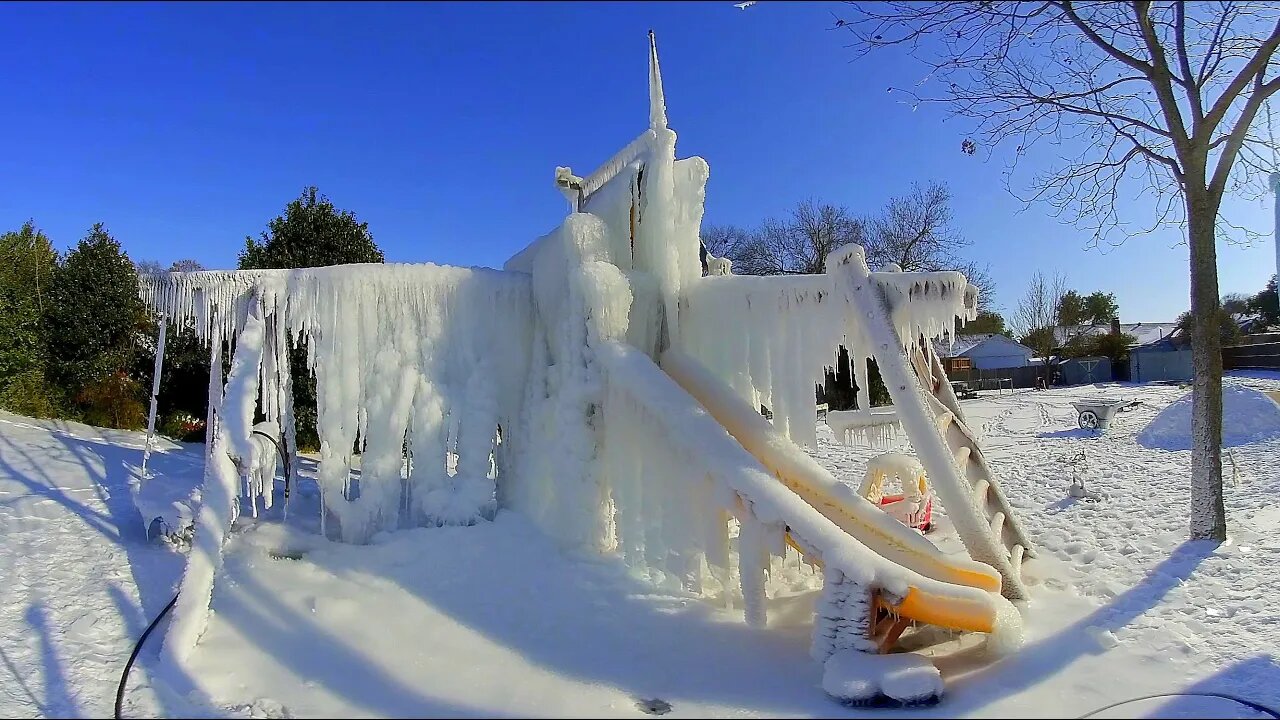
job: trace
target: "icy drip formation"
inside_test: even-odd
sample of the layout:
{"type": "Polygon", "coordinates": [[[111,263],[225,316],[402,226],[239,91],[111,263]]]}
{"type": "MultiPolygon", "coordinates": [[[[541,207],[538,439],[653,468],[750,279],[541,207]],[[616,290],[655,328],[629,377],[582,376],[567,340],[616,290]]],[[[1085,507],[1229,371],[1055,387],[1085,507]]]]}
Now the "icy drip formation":
{"type": "Polygon", "coordinates": [[[814,629],[810,652],[813,657],[820,662],[843,650],[855,650],[863,652],[876,652],[876,646],[870,636],[871,628],[870,620],[872,608],[871,595],[866,588],[847,578],[839,569],[829,568],[824,571],[824,584],[821,597],[815,608],[814,629]]]}
{"type": "MultiPolygon", "coordinates": [[[[288,447],[293,448],[292,385],[285,353],[289,340],[307,345],[309,367],[316,373],[321,457],[319,480],[327,511],[338,520],[343,540],[362,542],[378,531],[399,526],[403,511],[411,524],[465,524],[494,514],[496,476],[501,476],[513,438],[506,438],[506,448],[494,453],[498,427],[514,427],[519,414],[532,336],[531,294],[528,275],[432,265],[369,264],[293,270],[179,273],[141,277],[141,296],[176,322],[192,322],[199,336],[219,346],[221,337],[235,337],[253,305],[263,307],[266,318],[244,326],[240,341],[264,342],[269,353],[259,348],[253,371],[263,390],[258,399],[268,420],[280,424],[288,447]],[[354,475],[350,464],[358,442],[363,446],[362,472],[354,475]],[[406,436],[413,458],[404,484],[406,436]],[[450,453],[459,457],[456,473],[447,470],[450,453]]],[[[240,438],[253,418],[229,417],[225,410],[220,421],[237,423],[231,437],[240,438]]]]}
{"type": "Polygon", "coordinates": [[[254,425],[251,437],[252,453],[245,465],[247,469],[244,494],[250,498],[253,517],[257,517],[257,500],[261,496],[264,509],[271,509],[274,497],[274,478],[278,467],[279,453],[271,440],[279,441],[280,433],[279,426],[274,422],[262,422],[254,425]]]}
{"type": "MultiPolygon", "coordinates": [[[[701,279],[686,289],[683,300],[681,347],[704,365],[715,370],[741,397],[757,408],[763,405],[772,412],[774,424],[796,443],[816,446],[815,386],[843,338],[857,335],[857,322],[835,291],[832,277],[824,276],[783,277],[718,276],[701,279]]],[[[865,346],[857,341],[845,343],[854,352],[865,346]]],[[[862,354],[854,361],[865,367],[862,354]]]]}
{"type": "Polygon", "coordinates": [[[469,524],[492,515],[496,509],[495,478],[488,468],[499,425],[509,428],[518,417],[531,331],[528,278],[515,274],[423,264],[347,266],[300,271],[290,282],[288,320],[292,334],[308,339],[308,360],[317,377],[318,428],[321,441],[319,479],[325,506],[339,522],[343,540],[362,542],[378,531],[400,526],[400,507],[406,507],[410,524],[469,524]],[[352,458],[359,441],[363,446],[362,471],[353,478],[352,458]],[[407,482],[402,492],[406,437],[412,453],[407,482]],[[457,471],[450,475],[446,461],[450,451],[458,456],[457,471]]]}
{"type": "Polygon", "coordinates": [[[887,308],[894,328],[903,348],[907,348],[922,338],[927,341],[940,340],[952,342],[956,319],[966,322],[977,318],[977,288],[969,284],[963,274],[955,271],[937,272],[872,272],[870,276],[887,308]]]}
{"type": "Polygon", "coordinates": [[[825,421],[839,442],[845,445],[862,444],[878,447],[890,444],[900,435],[901,428],[896,415],[892,410],[873,411],[869,409],[849,411],[828,411],[825,421]]]}
{"type": "MultiPolygon", "coordinates": [[[[846,345],[858,384],[859,408],[869,409],[866,376],[867,361],[881,351],[863,335],[869,308],[856,305],[831,273],[820,275],[780,277],[706,277],[683,286],[681,347],[710,367],[716,368],[745,400],[770,409],[776,425],[798,444],[815,446],[814,387],[822,382],[824,369],[832,365],[838,345],[846,345]]],[[[871,275],[897,336],[891,348],[906,347],[918,339],[950,338],[957,318],[966,321],[976,317],[976,291],[959,272],[919,273],[878,272],[871,275]]],[[[848,418],[847,430],[886,438],[889,429],[873,430],[880,419],[865,415],[848,418]]]]}
{"type": "Polygon", "coordinates": [[[523,449],[519,461],[519,482],[504,490],[503,500],[530,516],[542,529],[568,546],[599,550],[607,546],[609,515],[597,458],[600,443],[603,385],[596,355],[599,344],[626,336],[632,297],[626,277],[611,261],[611,245],[606,224],[593,214],[580,213],[569,216],[560,228],[537,243],[537,253],[531,258],[533,295],[536,317],[522,423],[523,449]]]}
{"type": "MultiPolygon", "coordinates": [[[[230,339],[235,337],[245,316],[250,299],[256,295],[269,302],[275,298],[292,271],[284,270],[240,270],[236,271],[198,271],[182,273],[169,273],[143,274],[139,276],[140,297],[158,312],[166,314],[169,321],[178,326],[191,325],[200,340],[207,343],[216,338],[230,339]]],[[[274,312],[274,305],[268,302],[269,312],[274,312]]]]}

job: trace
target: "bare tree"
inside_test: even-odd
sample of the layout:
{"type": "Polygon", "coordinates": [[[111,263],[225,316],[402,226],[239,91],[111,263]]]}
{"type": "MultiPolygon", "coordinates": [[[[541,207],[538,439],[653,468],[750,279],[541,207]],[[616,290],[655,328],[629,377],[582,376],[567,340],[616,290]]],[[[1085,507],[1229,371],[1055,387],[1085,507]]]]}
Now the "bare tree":
{"type": "Polygon", "coordinates": [[[849,243],[865,244],[865,229],[862,221],[851,214],[845,207],[818,203],[811,199],[798,203],[787,219],[780,221],[770,219],[765,221],[757,235],[769,262],[771,272],[763,274],[815,274],[824,272],[826,259],[834,249],[849,243]]]}
{"type": "Polygon", "coordinates": [[[973,262],[960,260],[956,252],[972,244],[954,227],[950,190],[944,183],[932,182],[923,186],[915,182],[906,194],[893,198],[875,215],[863,221],[867,229],[866,248],[869,262],[874,268],[893,262],[906,272],[922,271],[959,270],[979,289],[979,303],[985,308],[993,296],[994,284],[986,267],[973,262]]]}
{"type": "Polygon", "coordinates": [[[756,231],[748,231],[736,226],[705,226],[701,234],[703,243],[711,254],[732,259],[734,273],[747,275],[812,274],[824,272],[826,258],[834,249],[851,242],[862,244],[866,241],[862,222],[843,207],[807,200],[798,204],[784,220],[767,219],[756,231]]]}
{"type": "Polygon", "coordinates": [[[709,254],[716,257],[727,257],[733,262],[733,273],[745,275],[759,275],[768,274],[772,264],[767,257],[756,233],[735,225],[704,225],[700,232],[701,241],[709,254]]]}
{"type": "Polygon", "coordinates": [[[1060,161],[1032,178],[1030,199],[1047,200],[1064,217],[1092,230],[1096,242],[1118,231],[1121,238],[1170,222],[1186,226],[1188,235],[1193,333],[1193,437],[1190,532],[1193,538],[1225,539],[1226,529],[1221,480],[1221,347],[1215,320],[1219,309],[1216,240],[1235,231],[1219,214],[1228,183],[1257,185],[1275,161],[1255,122],[1280,87],[1280,76],[1269,77],[1280,42],[1280,7],[1272,3],[1230,2],[1115,2],[1077,3],[1070,0],[1041,0],[1032,2],[884,3],[855,4],[851,20],[838,19],[837,25],[852,30],[864,50],[897,45],[909,49],[930,70],[921,92],[909,91],[918,102],[943,101],[976,124],[975,133],[989,146],[1015,144],[1014,158],[1021,158],[1046,137],[1060,155],[1060,161]],[[1120,218],[1121,201],[1148,196],[1155,224],[1135,229],[1120,218]]]}
{"type": "Polygon", "coordinates": [[[1056,343],[1053,332],[1063,298],[1068,292],[1066,278],[1062,273],[1055,273],[1052,278],[1047,278],[1039,271],[1035,271],[1025,292],[1008,319],[1009,328],[1019,340],[1038,352],[1041,357],[1047,357],[1056,343]]]}

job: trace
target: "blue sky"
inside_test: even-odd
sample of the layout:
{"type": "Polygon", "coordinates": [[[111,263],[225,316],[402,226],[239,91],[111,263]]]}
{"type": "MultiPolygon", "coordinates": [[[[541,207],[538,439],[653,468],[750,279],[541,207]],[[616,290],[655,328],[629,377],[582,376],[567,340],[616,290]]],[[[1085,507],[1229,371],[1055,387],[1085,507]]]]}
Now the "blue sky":
{"type": "MultiPolygon", "coordinates": [[[[702,155],[711,165],[706,221],[753,225],[810,197],[870,212],[915,181],[942,180],[952,186],[959,229],[974,243],[967,255],[992,267],[999,306],[1012,307],[1034,270],[1062,270],[1077,289],[1115,291],[1124,321],[1169,321],[1188,306],[1187,251],[1173,228],[1104,251],[1087,248],[1085,233],[1056,221],[1043,204],[1024,211],[999,180],[1006,154],[967,156],[958,150],[967,128],[935,108],[911,108],[885,89],[920,78],[922,70],[888,57],[854,60],[847,35],[829,30],[833,5],[762,2],[743,12],[728,2],[701,3],[17,4],[0,4],[0,137],[0,229],[14,229],[30,217],[64,250],[101,219],[135,260],[194,258],[209,267],[233,267],[246,235],[256,235],[309,183],[366,221],[388,260],[495,266],[560,221],[566,206],[553,184],[554,167],[567,164],[583,175],[636,135],[646,124],[646,30],[658,33],[671,124],[679,135],[678,155],[702,155]]],[[[1270,238],[1249,248],[1223,244],[1219,256],[1222,291],[1257,291],[1276,268],[1270,238]]],[[[1229,219],[1271,233],[1270,201],[1234,199],[1229,219]]]]}

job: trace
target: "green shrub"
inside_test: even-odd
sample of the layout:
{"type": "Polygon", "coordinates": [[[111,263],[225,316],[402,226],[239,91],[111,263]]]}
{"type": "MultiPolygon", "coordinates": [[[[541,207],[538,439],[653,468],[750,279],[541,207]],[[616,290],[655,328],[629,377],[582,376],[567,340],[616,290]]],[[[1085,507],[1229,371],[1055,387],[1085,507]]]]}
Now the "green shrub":
{"type": "Polygon", "coordinates": [[[57,391],[48,384],[41,369],[31,369],[17,374],[7,379],[0,389],[0,406],[12,412],[33,417],[55,417],[60,415],[59,409],[60,403],[57,391]]]}

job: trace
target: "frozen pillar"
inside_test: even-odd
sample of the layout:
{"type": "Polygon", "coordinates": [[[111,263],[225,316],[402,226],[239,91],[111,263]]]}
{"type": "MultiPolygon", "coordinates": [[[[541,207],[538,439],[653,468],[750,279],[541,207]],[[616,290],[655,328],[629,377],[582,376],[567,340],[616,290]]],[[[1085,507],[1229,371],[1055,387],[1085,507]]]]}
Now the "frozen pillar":
{"type": "Polygon", "coordinates": [[[159,321],[159,331],[156,350],[146,437],[139,484],[147,479],[147,464],[153,447],[158,399],[165,348],[167,323],[167,314],[162,312],[159,321]]]}

